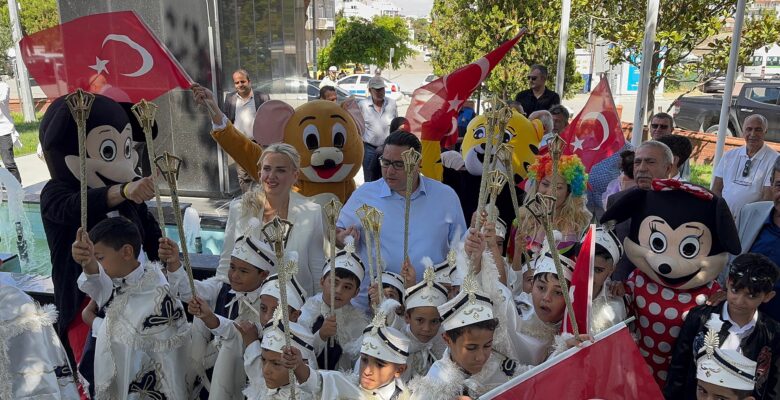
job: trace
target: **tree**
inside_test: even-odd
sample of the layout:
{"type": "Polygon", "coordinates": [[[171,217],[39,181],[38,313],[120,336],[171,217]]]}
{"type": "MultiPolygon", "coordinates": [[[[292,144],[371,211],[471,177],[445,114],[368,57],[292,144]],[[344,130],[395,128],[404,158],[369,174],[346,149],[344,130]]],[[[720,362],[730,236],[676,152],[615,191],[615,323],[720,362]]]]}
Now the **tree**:
{"type": "MultiPolygon", "coordinates": [[[[427,44],[433,48],[432,59],[435,74],[443,75],[474,61],[516,34],[523,26],[529,30],[527,34],[493,71],[486,81],[488,92],[501,94],[504,99],[513,98],[515,93],[528,87],[527,77],[531,64],[542,64],[547,66],[550,72],[548,80],[551,84],[555,80],[559,37],[561,8],[560,3],[538,0],[434,0],[427,44]]],[[[572,16],[565,73],[564,94],[571,95],[583,87],[582,77],[575,71],[574,48],[584,45],[587,17],[581,12],[586,0],[574,0],[572,6],[572,16]]]]}
{"type": "Polygon", "coordinates": [[[402,18],[395,16],[376,16],[370,21],[359,18],[342,18],[338,20],[334,35],[326,47],[321,50],[318,59],[318,67],[323,68],[329,65],[341,65],[347,63],[372,64],[385,69],[390,63],[390,48],[395,49],[392,59],[392,67],[396,69],[405,64],[406,60],[415,53],[409,46],[410,36],[406,23],[402,18]]]}
{"type": "MultiPolygon", "coordinates": [[[[19,16],[23,35],[27,35],[55,26],[59,24],[59,15],[56,0],[19,0],[20,7],[19,16]]],[[[10,22],[10,15],[7,1],[0,1],[0,74],[7,74],[11,72],[3,69],[9,67],[6,51],[14,45],[10,22]]]]}
{"type": "Polygon", "coordinates": [[[415,36],[414,42],[418,44],[423,44],[427,42],[428,38],[428,28],[430,24],[427,18],[417,18],[415,19],[411,19],[411,26],[415,36]]]}
{"type": "MultiPolygon", "coordinates": [[[[705,40],[723,32],[726,20],[734,14],[736,7],[736,2],[732,0],[663,0],[660,5],[656,37],[651,62],[647,112],[649,117],[653,112],[656,88],[662,79],[679,76],[692,68],[698,68],[705,73],[719,69],[724,71],[727,63],[730,39],[716,39],[710,42],[709,48],[714,52],[698,63],[685,63],[686,57],[705,40]]],[[[614,65],[627,62],[640,67],[645,24],[646,2],[633,0],[599,0],[591,3],[589,13],[594,16],[595,25],[593,30],[601,37],[613,43],[609,53],[610,62],[614,65]]],[[[740,53],[744,62],[757,46],[775,41],[777,37],[777,17],[764,16],[762,21],[769,24],[748,23],[743,31],[743,49],[740,53]]]]}
{"type": "MultiPolygon", "coordinates": [[[[752,54],[759,48],[775,42],[780,38],[780,20],[774,11],[762,14],[758,17],[745,22],[741,36],[737,66],[743,66],[748,65],[751,61],[752,54]]],[[[716,38],[708,44],[708,48],[713,51],[703,56],[702,61],[699,65],[699,74],[706,75],[717,71],[726,72],[729,60],[729,53],[731,45],[731,34],[726,37],[716,38]]]]}

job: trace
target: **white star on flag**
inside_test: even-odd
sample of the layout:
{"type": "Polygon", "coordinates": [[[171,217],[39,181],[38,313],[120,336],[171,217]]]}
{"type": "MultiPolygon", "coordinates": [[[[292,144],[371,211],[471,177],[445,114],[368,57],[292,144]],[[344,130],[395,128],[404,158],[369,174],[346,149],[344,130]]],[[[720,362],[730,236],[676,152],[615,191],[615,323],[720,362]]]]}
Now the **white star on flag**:
{"type": "Polygon", "coordinates": [[[463,100],[460,100],[457,95],[456,95],[454,99],[448,101],[449,105],[449,107],[448,112],[453,111],[457,111],[460,106],[463,102],[463,100]]]}
{"type": "Polygon", "coordinates": [[[574,151],[582,150],[583,148],[584,140],[577,136],[575,136],[575,140],[573,141],[572,146],[574,147],[574,151]]]}
{"type": "Polygon", "coordinates": [[[92,65],[88,67],[94,70],[95,70],[98,75],[102,72],[108,73],[106,66],[107,63],[109,63],[109,60],[102,60],[98,57],[96,57],[96,61],[95,65],[92,65]]]}

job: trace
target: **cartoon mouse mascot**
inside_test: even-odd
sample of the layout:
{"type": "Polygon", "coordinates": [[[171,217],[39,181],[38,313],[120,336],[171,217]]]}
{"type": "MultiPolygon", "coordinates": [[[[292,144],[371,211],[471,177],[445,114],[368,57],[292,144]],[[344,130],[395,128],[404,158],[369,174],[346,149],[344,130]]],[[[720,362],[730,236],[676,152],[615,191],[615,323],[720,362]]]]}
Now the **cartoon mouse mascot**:
{"type": "Polygon", "coordinates": [[[627,290],[635,312],[639,337],[638,345],[658,384],[663,388],[671,358],[671,351],[680,332],[682,323],[690,309],[705,302],[709,296],[721,288],[714,280],[727,263],[729,253],[736,254],[740,252],[740,244],[734,220],[725,201],[705,188],[673,180],[654,180],[652,190],[635,189],[629,192],[605,212],[600,222],[631,220],[629,234],[624,240],[625,255],[637,269],[630,274],[627,283],[627,290]]]}
{"type": "MultiPolygon", "coordinates": [[[[81,351],[88,329],[79,314],[86,304],[85,294],[77,288],[77,279],[83,268],[72,259],[71,251],[80,223],[79,161],[77,127],[63,96],[51,103],[41,121],[39,138],[51,179],[42,190],[40,198],[41,214],[51,256],[55,303],[59,313],[58,332],[63,342],[76,358],[80,358],[81,351]]],[[[88,196],[88,230],[108,216],[121,215],[134,222],[141,232],[146,259],[157,260],[158,240],[161,236],[158,224],[143,202],[153,197],[153,186],[150,178],[140,178],[136,172],[138,156],[133,147],[133,141],[145,141],[142,129],[130,111],[131,104],[121,104],[101,95],[95,95],[90,115],[86,122],[86,155],[88,196]]]]}
{"type": "Polygon", "coordinates": [[[311,101],[294,109],[286,103],[276,100],[270,100],[262,104],[256,114],[254,128],[254,137],[257,143],[229,127],[211,133],[219,144],[255,181],[259,180],[257,161],[262,153],[262,146],[278,142],[283,142],[294,146],[301,156],[301,177],[297,185],[302,195],[312,197],[314,201],[324,205],[334,195],[343,203],[355,189],[353,178],[361,167],[363,156],[363,146],[359,131],[354,119],[350,113],[335,103],[322,100],[311,101]]]}
{"type": "MultiPolygon", "coordinates": [[[[505,143],[513,146],[512,165],[514,175],[509,181],[508,186],[503,188],[497,199],[499,215],[504,221],[512,221],[515,217],[509,189],[509,184],[518,192],[518,199],[522,201],[523,192],[516,185],[526,179],[528,172],[528,167],[534,162],[534,158],[538,152],[538,145],[544,132],[540,122],[531,122],[525,116],[513,110],[512,115],[498,144],[505,143]]],[[[460,199],[464,214],[468,219],[477,210],[478,195],[485,157],[487,118],[483,115],[477,115],[468,125],[461,147],[461,151],[465,164],[465,170],[460,171],[457,177],[457,182],[451,182],[452,174],[446,173],[444,182],[455,189],[460,199]]],[[[497,162],[497,166],[506,173],[501,162],[497,162]]],[[[493,155],[497,149],[496,145],[493,149],[493,155]]]]}

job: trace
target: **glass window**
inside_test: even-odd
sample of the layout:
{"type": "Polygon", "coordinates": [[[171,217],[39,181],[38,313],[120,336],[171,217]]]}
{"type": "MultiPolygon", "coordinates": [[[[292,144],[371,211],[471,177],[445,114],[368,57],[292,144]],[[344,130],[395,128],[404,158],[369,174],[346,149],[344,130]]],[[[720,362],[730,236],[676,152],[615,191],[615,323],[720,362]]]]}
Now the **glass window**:
{"type": "Polygon", "coordinates": [[[754,87],[756,88],[751,88],[748,97],[751,100],[767,104],[776,105],[778,104],[778,98],[780,95],[780,87],[754,87]]]}
{"type": "Polygon", "coordinates": [[[752,66],[761,66],[763,63],[763,56],[753,56],[752,62],[752,66]]]}
{"type": "Polygon", "coordinates": [[[339,84],[353,84],[357,83],[358,77],[359,76],[349,76],[351,77],[347,77],[340,81],[339,80],[339,84]]]}

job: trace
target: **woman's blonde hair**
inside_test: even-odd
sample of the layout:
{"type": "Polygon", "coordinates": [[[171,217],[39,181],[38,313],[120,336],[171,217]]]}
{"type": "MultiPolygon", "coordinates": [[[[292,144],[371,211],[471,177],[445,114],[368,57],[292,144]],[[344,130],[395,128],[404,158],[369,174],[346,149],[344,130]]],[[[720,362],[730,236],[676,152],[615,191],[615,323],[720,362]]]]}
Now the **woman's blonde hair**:
{"type": "Polygon", "coordinates": [[[258,167],[261,167],[264,159],[267,155],[273,153],[285,155],[289,158],[296,170],[300,169],[300,162],[301,158],[299,153],[292,145],[285,143],[275,143],[263,148],[262,153],[260,157],[257,162],[258,167]]]}
{"type": "MultiPolygon", "coordinates": [[[[255,217],[262,218],[264,212],[264,208],[266,197],[262,185],[253,185],[253,187],[241,196],[241,220],[248,218],[255,217]]],[[[287,156],[293,165],[296,171],[300,169],[300,156],[298,152],[292,145],[285,143],[274,143],[264,148],[260,157],[257,163],[259,169],[261,169],[264,158],[269,154],[275,153],[287,156]]]]}
{"type": "MultiPolygon", "coordinates": [[[[573,233],[578,236],[584,231],[591,219],[592,213],[586,208],[586,195],[578,196],[574,196],[567,184],[567,197],[560,211],[554,213],[553,229],[557,230],[564,234],[573,233]]],[[[533,237],[538,230],[542,228],[540,224],[530,213],[527,208],[521,206],[518,216],[518,233],[524,234],[533,237]]],[[[527,197],[532,198],[537,194],[538,188],[538,183],[534,180],[529,180],[527,188],[527,197]]]]}

